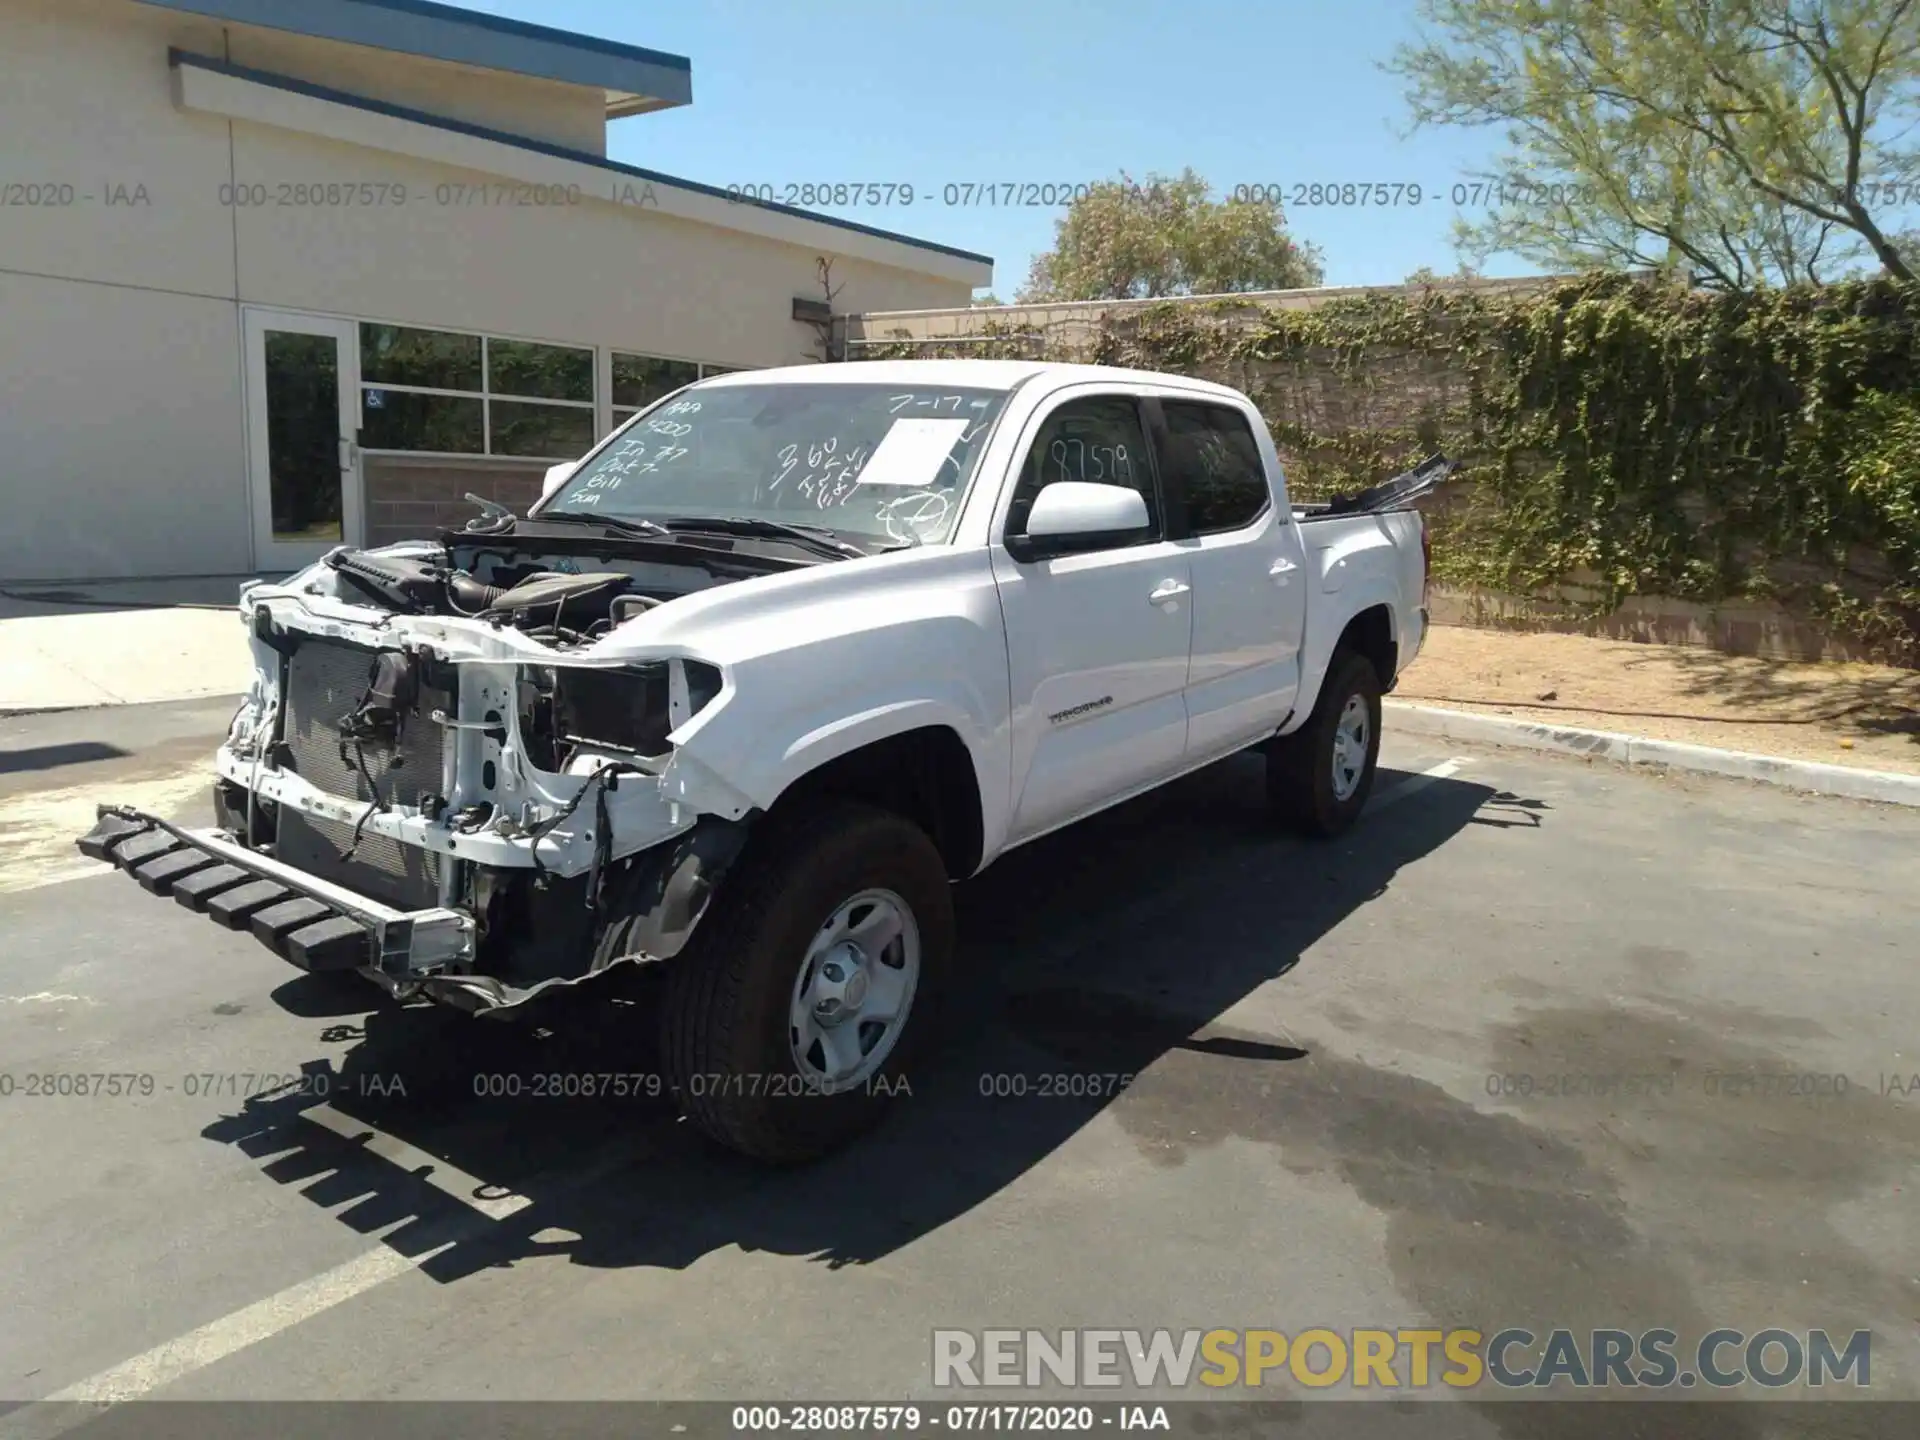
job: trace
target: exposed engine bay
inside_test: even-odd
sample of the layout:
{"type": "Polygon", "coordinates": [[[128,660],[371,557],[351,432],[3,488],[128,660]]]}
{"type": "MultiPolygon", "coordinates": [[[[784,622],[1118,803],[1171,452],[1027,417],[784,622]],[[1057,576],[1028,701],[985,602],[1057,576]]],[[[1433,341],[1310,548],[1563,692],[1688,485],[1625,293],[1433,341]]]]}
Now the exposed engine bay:
{"type": "MultiPolygon", "coordinates": [[[[745,807],[692,792],[670,737],[717,701],[726,680],[720,668],[670,646],[669,654],[622,629],[675,600],[736,581],[795,568],[796,563],[730,545],[522,532],[509,535],[448,533],[440,540],[367,551],[342,547],[287,581],[246,586],[241,605],[253,638],[257,679],[216,759],[221,829],[250,856],[227,861],[355,920],[326,937],[336,953],[402,994],[418,990],[483,1009],[512,1007],[539,990],[581,978],[613,897],[648,891],[659,928],[633,937],[633,953],[594,956],[592,969],[620,959],[670,956],[696,921],[715,877],[740,842],[745,807]]],[[[276,940],[305,955],[313,922],[276,940]]]]}
{"type": "MultiPolygon", "coordinates": [[[[309,582],[305,589],[411,616],[455,617],[514,632],[562,654],[592,645],[626,622],[672,599],[740,577],[731,557],[675,544],[675,560],[685,555],[694,563],[672,565],[623,559],[611,545],[589,554],[547,553],[547,542],[461,540],[430,550],[374,552],[343,548],[330,553],[320,563],[334,583],[309,582]]],[[[615,669],[529,666],[517,686],[518,737],[529,763],[544,771],[563,772],[583,746],[602,755],[649,757],[665,754],[671,722],[668,663],[633,662],[615,669]]],[[[387,651],[381,672],[372,674],[363,713],[388,724],[420,686],[410,665],[402,678],[399,655],[387,651]]],[[[696,663],[685,668],[695,709],[719,687],[718,672],[696,663]]],[[[441,698],[448,698],[451,681],[440,676],[441,698]]]]}
{"type": "Polygon", "coordinates": [[[430,556],[382,554],[353,550],[333,551],[323,562],[351,590],[401,614],[456,615],[511,626],[560,648],[592,642],[623,621],[674,596],[643,590],[633,572],[618,570],[543,569],[539,560],[527,561],[496,549],[438,560],[430,556]],[[461,560],[473,568],[458,568],[461,560]]]}

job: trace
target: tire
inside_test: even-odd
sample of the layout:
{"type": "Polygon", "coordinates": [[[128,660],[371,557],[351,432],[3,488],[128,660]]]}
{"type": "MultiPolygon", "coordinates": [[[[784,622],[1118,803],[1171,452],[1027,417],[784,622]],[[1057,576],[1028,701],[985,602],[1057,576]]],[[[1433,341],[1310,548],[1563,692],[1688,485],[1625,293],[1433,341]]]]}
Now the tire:
{"type": "Polygon", "coordinates": [[[879,1121],[892,1097],[911,1092],[911,1069],[935,1029],[952,957],[954,924],[948,875],[940,854],[924,831],[895,814],[862,805],[833,803],[811,811],[763,821],[683,953],[669,963],[661,1014],[663,1067],[687,1118],[717,1142],[762,1162],[788,1164],[814,1159],[844,1145],[879,1121]],[[819,952],[851,922],[856,931],[902,910],[908,924],[875,955],[841,949],[837,975],[862,974],[811,1005],[805,999],[829,991],[834,951],[819,952]],[[873,1069],[843,1087],[833,1079],[829,1042],[873,1069]],[[858,1007],[882,1008],[905,993],[895,1025],[877,1032],[858,1007]]]}
{"type": "Polygon", "coordinates": [[[1346,831],[1358,817],[1372,789],[1377,765],[1381,719],[1381,692],[1378,674],[1366,658],[1353,652],[1337,652],[1308,722],[1298,731],[1270,746],[1267,757],[1267,789],[1270,807],[1287,825],[1315,838],[1332,838],[1346,831]],[[1336,747],[1345,744],[1346,761],[1336,774],[1336,747]],[[1356,738],[1360,753],[1357,774],[1351,763],[1356,738]],[[1351,727],[1356,720],[1364,724],[1364,734],[1354,738],[1351,727]],[[1348,725],[1347,741],[1341,740],[1343,717],[1348,725]]]}

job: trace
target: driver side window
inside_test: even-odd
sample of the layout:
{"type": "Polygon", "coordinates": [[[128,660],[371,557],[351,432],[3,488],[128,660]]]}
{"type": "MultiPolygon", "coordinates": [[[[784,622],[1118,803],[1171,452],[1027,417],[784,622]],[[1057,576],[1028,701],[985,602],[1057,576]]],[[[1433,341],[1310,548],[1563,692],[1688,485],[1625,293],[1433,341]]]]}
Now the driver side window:
{"type": "Polygon", "coordinates": [[[1135,544],[1157,542],[1163,535],[1161,510],[1138,401],[1130,397],[1107,396],[1070,400],[1049,415],[1028,452],[1012,501],[1006,528],[1007,535],[1025,534],[1028,515],[1040,491],[1050,484],[1065,481],[1124,486],[1136,490],[1146,502],[1150,528],[1135,544]]]}

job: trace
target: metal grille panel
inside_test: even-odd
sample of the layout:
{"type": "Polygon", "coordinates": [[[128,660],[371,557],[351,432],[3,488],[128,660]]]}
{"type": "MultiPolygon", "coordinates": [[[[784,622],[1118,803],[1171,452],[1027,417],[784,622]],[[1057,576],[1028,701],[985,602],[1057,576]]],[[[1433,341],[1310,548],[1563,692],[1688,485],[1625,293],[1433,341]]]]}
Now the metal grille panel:
{"type": "MultiPolygon", "coordinates": [[[[363,807],[376,798],[366,779],[371,776],[385,805],[416,807],[424,796],[441,794],[444,753],[454,735],[428,718],[435,708],[453,712],[453,698],[447,691],[422,684],[395,742],[372,739],[344,742],[338,726],[360,706],[373,673],[377,651],[328,640],[308,639],[289,658],[282,738],[288,752],[287,767],[319,789],[363,807]]],[[[308,873],[401,909],[422,909],[438,905],[441,858],[435,852],[365,832],[350,861],[342,858],[352,844],[352,826],[307,815],[281,806],[275,847],[278,858],[308,873]]]]}
{"type": "MultiPolygon", "coordinates": [[[[306,640],[290,656],[283,737],[291,755],[290,768],[322,791],[364,804],[376,798],[355,762],[355,744],[343,744],[338,724],[357,709],[366,692],[376,658],[376,651],[325,640],[306,640]]],[[[386,803],[410,807],[441,791],[444,750],[452,734],[427,718],[434,709],[453,710],[452,698],[446,691],[422,685],[413,711],[406,716],[397,743],[370,739],[359,742],[359,756],[386,803]]]]}
{"type": "Polygon", "coordinates": [[[432,851],[366,831],[350,861],[342,858],[352,844],[352,827],[283,808],[280,812],[275,857],[323,880],[335,883],[394,907],[412,910],[436,907],[439,902],[441,856],[432,851]]]}

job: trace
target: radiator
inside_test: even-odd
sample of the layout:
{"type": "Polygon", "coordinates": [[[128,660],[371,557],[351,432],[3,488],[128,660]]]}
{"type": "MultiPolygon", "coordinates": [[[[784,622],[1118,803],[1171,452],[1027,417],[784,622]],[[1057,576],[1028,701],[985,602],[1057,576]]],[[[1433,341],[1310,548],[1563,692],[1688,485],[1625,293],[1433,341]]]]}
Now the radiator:
{"type": "Polygon", "coordinates": [[[344,858],[352,843],[353,827],[281,807],[274,854],[279,859],[317,877],[397,908],[416,911],[440,905],[440,854],[365,830],[350,860],[344,858]]]}
{"type": "MultiPolygon", "coordinates": [[[[360,706],[375,666],[376,651],[327,639],[305,639],[289,658],[283,709],[283,765],[319,789],[363,808],[376,798],[368,777],[378,786],[378,798],[389,806],[414,807],[426,796],[443,794],[443,757],[455,733],[428,718],[435,709],[454,713],[454,696],[422,681],[395,742],[377,738],[343,742],[339,724],[360,706]]],[[[312,874],[400,908],[425,908],[439,903],[439,857],[433,852],[365,831],[351,862],[342,858],[351,844],[352,828],[282,807],[276,844],[277,857],[312,874]]]]}

